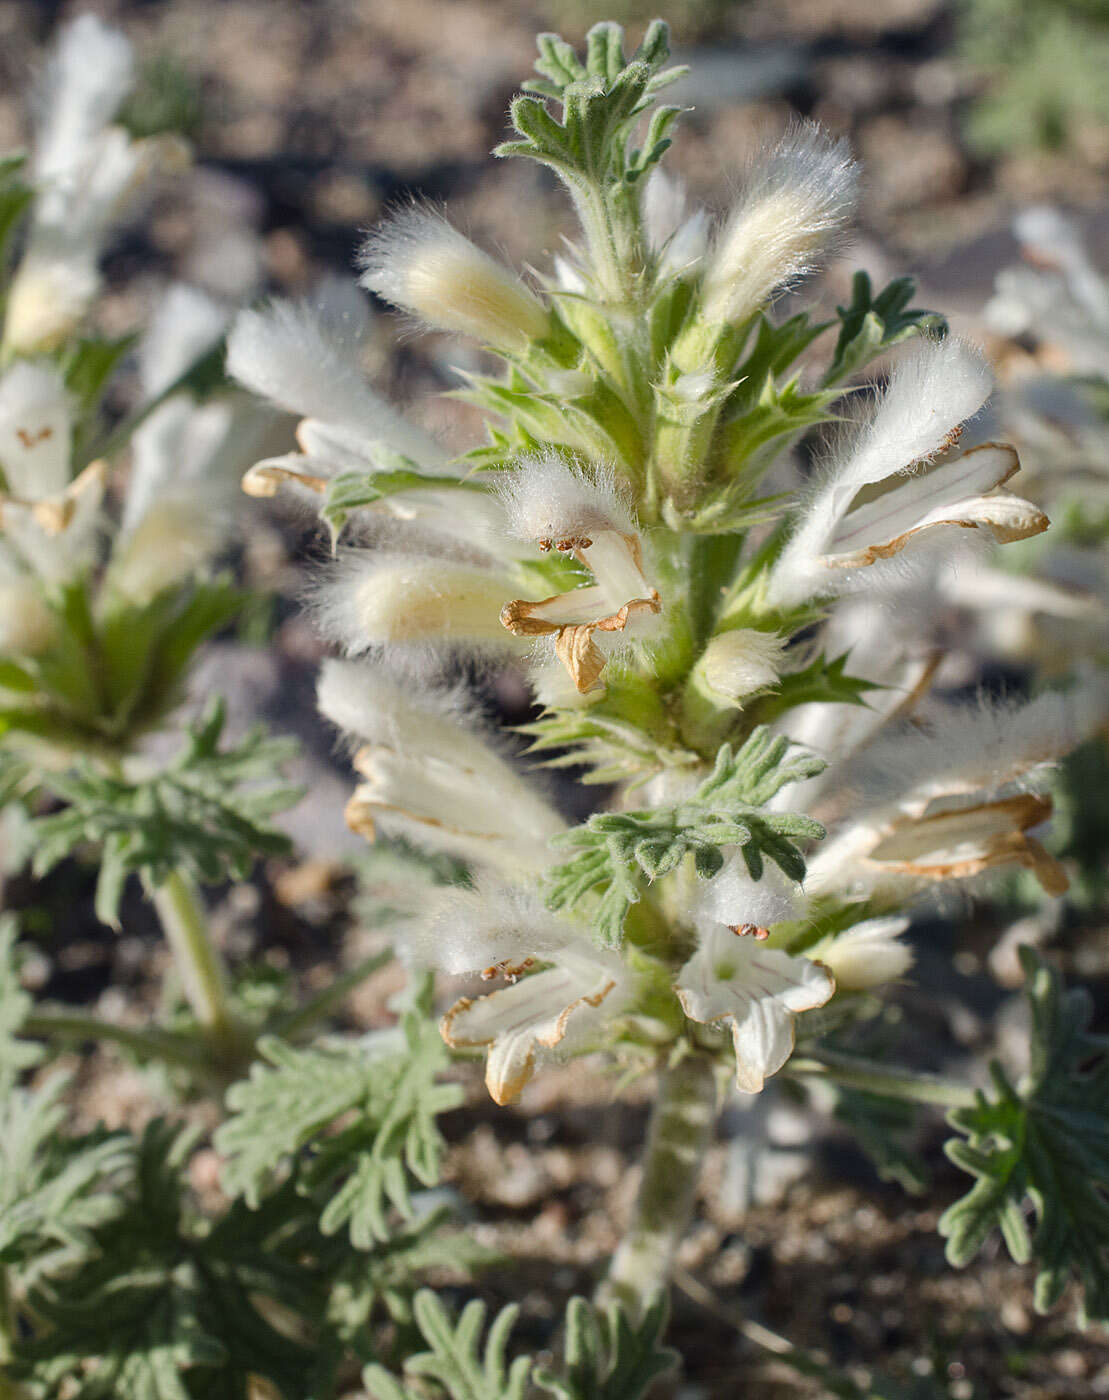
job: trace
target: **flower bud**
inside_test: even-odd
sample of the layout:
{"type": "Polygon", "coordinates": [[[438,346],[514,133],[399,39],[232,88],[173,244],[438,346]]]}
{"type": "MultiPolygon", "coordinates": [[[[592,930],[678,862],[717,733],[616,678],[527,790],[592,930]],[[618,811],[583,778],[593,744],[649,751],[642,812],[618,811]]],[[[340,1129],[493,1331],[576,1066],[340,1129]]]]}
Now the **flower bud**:
{"type": "Polygon", "coordinates": [[[899,939],[910,923],[906,918],[888,917],[864,921],[813,950],[813,955],[834,975],[837,990],[849,992],[866,990],[900,978],[913,966],[914,958],[912,950],[899,939]]]}
{"type": "Polygon", "coordinates": [[[122,597],[143,605],[166,589],[182,582],[202,569],[218,546],[222,533],[222,521],[215,519],[198,500],[164,499],[148,509],[137,526],[119,542],[111,567],[112,586],[122,597]]]}
{"type": "Polygon", "coordinates": [[[336,582],[318,600],[319,617],[324,632],[356,654],[385,643],[494,643],[502,647],[509,638],[498,620],[508,584],[498,572],[450,560],[395,554],[375,554],[368,557],[349,556],[336,582]]]}
{"type": "Polygon", "coordinates": [[[432,326],[470,336],[494,346],[516,348],[529,341],[545,339],[550,329],[548,314],[541,302],[515,275],[469,241],[438,215],[416,208],[400,213],[372,235],[362,252],[362,285],[400,308],[410,311],[432,326]]]}
{"type": "Polygon", "coordinates": [[[833,141],[813,124],[802,124],[789,131],[756,170],[748,188],[714,243],[702,293],[706,321],[741,323],[765,305],[777,287],[809,271],[853,210],[856,187],[856,168],[843,141],[833,141]]]}
{"type": "Polygon", "coordinates": [[[709,643],[698,664],[706,686],[713,695],[737,705],[746,697],[776,684],[786,640],[777,634],[750,629],[737,629],[716,636],[709,643]]]}

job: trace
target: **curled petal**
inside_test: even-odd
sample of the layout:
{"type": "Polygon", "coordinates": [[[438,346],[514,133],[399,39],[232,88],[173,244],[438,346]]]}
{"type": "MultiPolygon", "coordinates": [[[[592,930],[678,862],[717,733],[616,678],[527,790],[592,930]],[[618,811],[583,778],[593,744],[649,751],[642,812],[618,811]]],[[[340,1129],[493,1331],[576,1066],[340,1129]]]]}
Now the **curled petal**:
{"type": "Polygon", "coordinates": [[[578,1020],[590,1008],[598,1008],[616,985],[615,971],[591,949],[566,949],[557,954],[558,964],[478,999],[461,998],[447,1013],[441,1023],[442,1038],[452,1047],[489,1046],[485,1081],[493,1100],[502,1105],[514,1100],[533,1074],[538,1047],[554,1047],[564,1039],[572,1016],[578,1020]]]}
{"type": "Polygon", "coordinates": [[[327,489],[329,478],[305,470],[310,459],[298,454],[288,454],[281,457],[266,459],[255,464],[244,474],[241,485],[245,494],[254,498],[273,498],[282,485],[293,485],[323,496],[327,489]]]}
{"type": "Polygon", "coordinates": [[[515,600],[502,607],[500,618],[502,625],[515,636],[557,635],[556,652],[581,694],[594,687],[608,660],[593,638],[596,632],[623,632],[633,617],[657,614],[662,606],[658,592],[642,573],[642,554],[638,536],[605,529],[592,538],[559,540],[557,548],[574,554],[578,561],[593,571],[596,583],[537,601],[515,600]]]}
{"type": "Polygon", "coordinates": [[[1027,501],[996,489],[1020,469],[1016,451],[1007,445],[986,443],[930,470],[898,479],[888,491],[849,512],[829,540],[822,562],[829,568],[859,568],[900,553],[914,536],[938,526],[951,525],[967,528],[989,527],[1003,544],[1042,532],[1050,524],[1045,515],[1027,501]]]}

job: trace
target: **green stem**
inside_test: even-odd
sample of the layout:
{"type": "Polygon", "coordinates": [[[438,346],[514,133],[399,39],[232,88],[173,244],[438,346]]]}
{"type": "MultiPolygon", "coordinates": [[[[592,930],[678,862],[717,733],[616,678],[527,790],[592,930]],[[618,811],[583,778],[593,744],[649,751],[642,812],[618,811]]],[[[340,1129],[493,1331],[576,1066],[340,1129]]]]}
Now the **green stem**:
{"type": "Polygon", "coordinates": [[[388,948],[365,959],[347,972],[339,976],[297,1010],[290,1013],[278,1023],[275,1033],[286,1039],[292,1039],[321,1020],[343,1001],[350,992],[393,958],[393,950],[388,948]]]}
{"type": "Polygon", "coordinates": [[[205,914],[198,894],[192,883],[177,871],[160,884],[148,891],[162,924],[176,963],[185,995],[207,1041],[219,1059],[235,1058],[243,1048],[243,1034],[232,1013],[228,993],[228,978],[222,958],[211,939],[205,914]]]}
{"type": "Polygon", "coordinates": [[[691,1054],[671,1068],[662,1072],[652,1115],[640,1187],[631,1223],[613,1258],[611,1269],[600,1290],[600,1299],[621,1301],[640,1316],[653,1297],[668,1284],[677,1247],[688,1225],[704,1157],[716,1119],[716,1087],[711,1060],[691,1054]]]}
{"type": "Polygon", "coordinates": [[[828,1050],[813,1051],[809,1058],[796,1057],[789,1061],[785,1072],[794,1077],[804,1076],[825,1078],[844,1086],[887,1097],[951,1108],[973,1107],[977,1101],[976,1092],[972,1087],[937,1077],[900,1068],[886,1069],[864,1059],[828,1050]]]}
{"type": "Polygon", "coordinates": [[[195,1071],[204,1069],[206,1062],[203,1052],[187,1039],[156,1028],[142,1029],[122,1026],[87,1014],[41,1010],[28,1017],[21,1026],[21,1033],[37,1039],[82,1042],[112,1041],[144,1058],[154,1058],[195,1071]]]}
{"type": "MultiPolygon", "coordinates": [[[[7,1268],[0,1267],[0,1366],[9,1363],[13,1358],[16,1335],[16,1322],[14,1302],[12,1295],[10,1276],[7,1268]]],[[[0,1400],[7,1391],[5,1379],[0,1375],[0,1400]]]]}

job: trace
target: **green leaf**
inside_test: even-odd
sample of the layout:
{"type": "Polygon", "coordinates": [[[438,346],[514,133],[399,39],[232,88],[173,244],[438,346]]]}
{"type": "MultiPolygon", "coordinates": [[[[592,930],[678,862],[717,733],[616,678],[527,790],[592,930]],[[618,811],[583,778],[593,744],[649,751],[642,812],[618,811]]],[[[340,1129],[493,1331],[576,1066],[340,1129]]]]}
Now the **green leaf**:
{"type": "Polygon", "coordinates": [[[1060,975],[1029,948],[1020,949],[1031,1013],[1030,1066],[1016,1087],[998,1064],[991,1065],[992,1090],[979,1092],[974,1108],[954,1110],[948,1120],[961,1136],[946,1143],[947,1155],[976,1181],[967,1194],[946,1211],[938,1225],[947,1242],[947,1256],[956,1267],[966,1264],[998,1228],[1016,1262],[1036,1261],[1035,1305],[1042,1313],[1056,1304],[1072,1277],[1083,1287],[1085,1316],[1100,1321],[1109,1318],[1109,1058],[1109,1041],[1088,1031],[1093,1005],[1084,989],[1065,990],[1060,975]],[[1033,1229],[1025,1217],[1026,1204],[1031,1207],[1033,1229]]]}
{"type": "Polygon", "coordinates": [[[546,1368],[536,1368],[535,1382],[559,1400],[643,1400],[655,1379],[673,1369],[679,1359],[678,1352],[660,1345],[666,1327],[667,1311],[665,1296],[661,1294],[649,1304],[640,1323],[633,1325],[620,1304],[610,1304],[602,1310],[581,1297],[571,1298],[566,1314],[565,1373],[558,1377],[546,1368]]]}
{"type": "MultiPolygon", "coordinates": [[[[494,1318],[483,1349],[481,1343],[486,1309],[477,1299],[467,1303],[456,1324],[436,1295],[427,1288],[416,1294],[414,1307],[415,1319],[428,1349],[405,1358],[405,1377],[430,1378],[438,1383],[452,1400],[525,1400],[532,1363],[531,1356],[518,1356],[510,1365],[506,1363],[507,1342],[518,1312],[518,1305],[509,1305],[494,1318]]],[[[370,1365],[363,1371],[363,1383],[374,1400],[411,1400],[424,1390],[408,1390],[380,1365],[370,1365]]]]}
{"type": "Polygon", "coordinates": [[[69,1076],[56,1073],[42,1088],[35,1090],[11,1088],[0,1097],[0,1266],[12,1269],[24,1283],[72,1266],[77,1260],[97,1251],[94,1232],[118,1213],[118,1201],[107,1187],[132,1162],[131,1146],[125,1135],[98,1133],[66,1139],[58,1131],[69,1112],[62,1100],[69,1076]]]}
{"type": "Polygon", "coordinates": [[[98,406],[108,381],[121,361],[137,343],[138,335],[131,334],[116,338],[86,337],[75,339],[67,345],[61,358],[61,367],[67,386],[74,397],[82,415],[92,414],[98,406]]]}
{"type": "Polygon", "coordinates": [[[329,482],[319,517],[329,526],[334,546],[351,512],[373,505],[392,494],[421,489],[447,490],[452,489],[485,491],[480,483],[471,483],[448,477],[431,475],[410,464],[390,470],[342,473],[329,482]]]}
{"type": "Polygon", "coordinates": [[[32,188],[15,178],[23,163],[23,157],[0,158],[0,270],[6,271],[8,252],[13,236],[35,197],[32,188]]]}
{"type": "Polygon", "coordinates": [[[884,689],[881,685],[846,673],[847,656],[846,652],[832,659],[822,653],[801,670],[781,676],[773,693],[756,699],[748,710],[749,718],[758,723],[771,723],[789,710],[801,705],[814,703],[866,705],[864,695],[870,691],[884,689]]]}
{"type": "Polygon", "coordinates": [[[766,858],[775,863],[791,880],[802,880],[806,863],[795,842],[823,837],[824,827],[805,815],[764,811],[766,803],[786,784],[803,780],[823,770],[824,762],[813,754],[790,750],[789,741],[762,727],[755,730],[735,755],[727,744],[720,748],[713,771],[687,800],[672,806],[596,814],[582,825],[553,838],[553,844],[576,852],[569,860],[552,868],[547,877],[547,905],[553,910],[576,907],[588,894],[600,895],[592,916],[596,937],[606,946],[620,946],[626,910],[639,899],[641,881],[652,882],[673,872],[690,855],[700,878],[712,878],[724,864],[721,847],[738,847],[752,879],[761,879],[766,858]]]}
{"type": "Polygon", "coordinates": [[[300,791],[273,779],[297,750],[294,741],[269,738],[261,728],[251,731],[236,748],[220,748],[225,714],[222,701],[215,700],[198,723],[190,727],[181,753],[166,769],[135,782],[105,775],[85,761],[69,772],[44,774],[44,785],[67,806],[29,824],[34,847],[33,870],[41,876],[87,842],[101,848],[102,864],[96,904],[99,916],[115,923],[123,881],[128,874],[137,874],[156,887],[175,871],[212,884],[228,878],[245,879],[257,857],[285,854],[289,848],[288,839],[270,824],[270,818],[296,801],[300,791]]]}
{"type": "Polygon", "coordinates": [[[825,375],[824,386],[836,385],[849,378],[891,347],[913,336],[924,334],[939,337],[946,333],[947,323],[939,314],[908,306],[916,289],[911,278],[904,277],[893,280],[875,298],[868,274],[860,270],[854,275],[851,304],[836,308],[841,327],[831,364],[825,375]]]}
{"type": "Polygon", "coordinates": [[[300,1187],[325,1199],[320,1229],[326,1236],[347,1229],[353,1244],[364,1249],[389,1236],[389,1207],[411,1220],[410,1176],[427,1187],[437,1182],[443,1145],[435,1117],[460,1102],[460,1086],[435,1082],[450,1060],[436,1027],[424,1010],[407,1012],[400,1031],[337,1049],[296,1049],[274,1038],[263,1039],[258,1048],[268,1064],[255,1064],[248,1079],[233,1086],[226,1099],[233,1115],[216,1133],[217,1148],[229,1158],[224,1171],[224,1188],[256,1206],[267,1184],[300,1154],[305,1154],[300,1187]],[[351,1117],[337,1133],[329,1131],[337,1119],[351,1117]]]}
{"type": "Polygon", "coordinates": [[[603,188],[636,181],[658,161],[670,143],[669,133],[682,108],[660,107],[652,114],[641,150],[630,145],[640,116],[652,106],[659,92],[686,70],[662,67],[669,55],[667,25],[656,19],[649,28],[640,47],[629,61],[623,53],[623,29],[612,23],[597,24],[588,32],[585,64],[578,59],[571,46],[554,34],[539,35],[537,69],[542,76],[523,85],[529,94],[515,98],[509,113],[519,139],[500,144],[493,153],[498,156],[524,155],[550,166],[572,185],[582,180],[603,188]],[[546,107],[546,99],[561,105],[561,121],[546,107]]]}
{"type": "Polygon", "coordinates": [[[13,1375],[33,1379],[49,1394],[67,1394],[79,1400],[190,1400],[196,1393],[244,1396],[251,1375],[268,1379],[286,1400],[304,1400],[320,1362],[315,1349],[290,1338],[271,1321],[273,1302],[307,1319],[320,1314],[320,1281],[300,1256],[312,1244],[284,1201],[259,1218],[235,1205],[209,1233],[189,1219],[182,1170],[195,1136],[155,1120],[136,1145],[133,1170],[116,1198],[118,1211],[95,1231],[96,1250],[75,1269],[38,1282],[28,1296],[28,1310],[36,1321],[36,1335],[17,1344],[13,1375]]]}

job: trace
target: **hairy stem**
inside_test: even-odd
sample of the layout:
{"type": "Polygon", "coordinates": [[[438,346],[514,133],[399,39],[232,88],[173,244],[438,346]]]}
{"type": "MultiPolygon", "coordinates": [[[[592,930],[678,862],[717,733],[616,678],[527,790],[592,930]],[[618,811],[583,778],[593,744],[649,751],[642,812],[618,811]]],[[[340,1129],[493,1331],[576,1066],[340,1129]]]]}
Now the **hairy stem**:
{"type": "Polygon", "coordinates": [[[808,1058],[796,1057],[789,1062],[786,1072],[791,1076],[822,1077],[844,1086],[887,1097],[951,1108],[973,1107],[977,1101],[975,1090],[970,1086],[900,1068],[886,1068],[863,1058],[821,1049],[808,1058]]]}
{"type": "Polygon", "coordinates": [[[716,1116],[716,1089],[711,1061],[692,1054],[661,1074],[651,1120],[642,1177],[632,1221],[614,1256],[610,1272],[600,1288],[601,1299],[622,1301],[638,1317],[650,1301],[669,1281],[676,1249],[689,1223],[698,1179],[716,1116]]]}
{"type": "Polygon", "coordinates": [[[180,873],[174,872],[160,885],[149,891],[173,954],[185,995],[207,1041],[218,1059],[235,1058],[243,1048],[241,1031],[232,1013],[228,993],[228,979],[223,959],[211,939],[205,914],[195,887],[180,873]]]}

